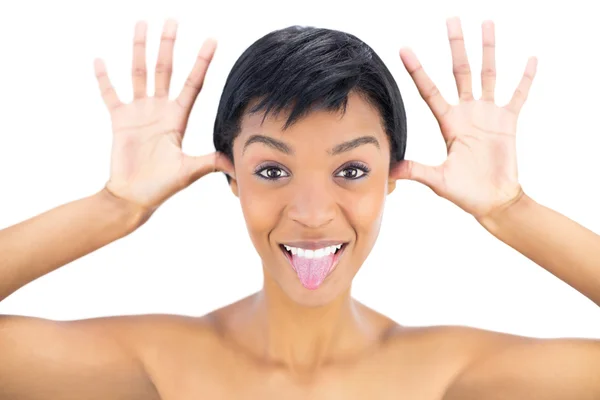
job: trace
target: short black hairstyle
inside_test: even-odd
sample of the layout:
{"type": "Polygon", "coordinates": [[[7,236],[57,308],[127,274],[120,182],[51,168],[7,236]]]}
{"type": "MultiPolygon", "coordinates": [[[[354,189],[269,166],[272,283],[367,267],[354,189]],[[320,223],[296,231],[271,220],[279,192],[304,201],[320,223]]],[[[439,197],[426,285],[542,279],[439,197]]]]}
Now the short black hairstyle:
{"type": "Polygon", "coordinates": [[[216,150],[225,154],[233,162],[233,142],[240,131],[242,117],[247,113],[265,112],[263,120],[271,113],[276,115],[283,111],[290,112],[284,127],[288,128],[302,117],[314,110],[345,111],[349,94],[353,92],[360,95],[380,112],[383,126],[390,141],[391,153],[390,162],[391,166],[404,159],[406,144],[406,118],[404,106],[399,89],[391,73],[373,49],[354,35],[340,31],[313,27],[291,26],[267,34],[248,47],[235,63],[226,80],[215,119],[213,139],[216,150]],[[256,104],[249,110],[250,104],[256,104]]]}

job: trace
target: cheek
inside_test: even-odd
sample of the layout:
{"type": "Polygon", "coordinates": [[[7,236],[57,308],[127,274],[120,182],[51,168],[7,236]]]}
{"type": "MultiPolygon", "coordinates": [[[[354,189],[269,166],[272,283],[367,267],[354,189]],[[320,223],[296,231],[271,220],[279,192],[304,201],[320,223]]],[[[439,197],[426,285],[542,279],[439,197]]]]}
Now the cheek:
{"type": "Polygon", "coordinates": [[[370,232],[380,224],[386,198],[384,194],[377,191],[371,191],[369,192],[354,196],[353,201],[345,207],[350,220],[357,230],[361,230],[363,232],[370,232]]]}
{"type": "Polygon", "coordinates": [[[282,204],[281,199],[276,196],[273,190],[266,190],[264,186],[257,183],[248,181],[250,182],[240,182],[239,189],[239,199],[248,230],[255,245],[259,245],[260,240],[256,240],[273,230],[281,213],[282,204]]]}
{"type": "Polygon", "coordinates": [[[366,244],[373,244],[378,234],[382,219],[385,202],[387,197],[386,194],[387,187],[385,177],[375,177],[373,176],[368,184],[363,186],[361,189],[354,192],[346,198],[343,205],[343,209],[349,223],[357,233],[360,241],[366,241],[366,244]]]}

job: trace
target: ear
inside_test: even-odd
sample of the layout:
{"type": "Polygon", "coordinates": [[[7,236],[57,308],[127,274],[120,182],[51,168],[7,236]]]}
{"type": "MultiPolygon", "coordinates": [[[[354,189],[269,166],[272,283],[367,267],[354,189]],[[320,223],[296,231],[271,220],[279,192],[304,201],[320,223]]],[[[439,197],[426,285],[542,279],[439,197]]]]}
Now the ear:
{"type": "Polygon", "coordinates": [[[390,176],[388,180],[388,188],[387,193],[388,195],[392,193],[395,190],[396,186],[396,179],[391,176],[390,176]]]}
{"type": "Polygon", "coordinates": [[[238,190],[237,181],[235,177],[235,167],[232,161],[224,154],[219,152],[215,152],[216,156],[215,161],[215,170],[223,172],[226,175],[230,188],[235,196],[238,197],[238,190]]]}
{"type": "Polygon", "coordinates": [[[387,193],[388,195],[392,193],[395,189],[396,187],[396,183],[399,178],[398,175],[399,165],[397,164],[395,165],[390,167],[388,175],[388,188],[387,193]]]}
{"type": "Polygon", "coordinates": [[[229,175],[228,177],[229,179],[229,185],[232,192],[236,197],[239,197],[238,193],[238,189],[237,180],[233,177],[229,175]]]}

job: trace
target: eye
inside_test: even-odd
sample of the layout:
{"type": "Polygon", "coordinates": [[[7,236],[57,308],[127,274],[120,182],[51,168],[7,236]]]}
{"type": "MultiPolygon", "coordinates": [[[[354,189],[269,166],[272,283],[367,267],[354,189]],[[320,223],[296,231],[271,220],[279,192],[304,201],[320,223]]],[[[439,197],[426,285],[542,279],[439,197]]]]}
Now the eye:
{"type": "Polygon", "coordinates": [[[275,165],[268,165],[259,167],[256,171],[255,174],[259,176],[263,179],[270,180],[277,180],[281,178],[289,176],[287,172],[281,168],[275,165]]]}
{"type": "Polygon", "coordinates": [[[337,177],[341,177],[348,180],[356,180],[361,178],[367,175],[371,171],[365,164],[357,162],[353,162],[348,164],[341,169],[336,175],[337,177]]]}

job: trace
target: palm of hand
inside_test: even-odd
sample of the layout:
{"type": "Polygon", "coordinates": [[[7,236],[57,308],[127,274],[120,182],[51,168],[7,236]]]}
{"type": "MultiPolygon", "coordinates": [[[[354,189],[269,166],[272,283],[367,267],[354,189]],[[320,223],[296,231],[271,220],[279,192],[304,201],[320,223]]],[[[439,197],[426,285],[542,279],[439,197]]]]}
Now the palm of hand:
{"type": "Polygon", "coordinates": [[[439,195],[459,205],[466,211],[476,215],[483,215],[515,198],[520,192],[517,169],[515,128],[516,122],[514,115],[490,102],[480,101],[473,101],[460,104],[452,109],[440,124],[443,136],[447,137],[448,158],[440,167],[441,184],[436,189],[439,195]]]}
{"type": "Polygon", "coordinates": [[[455,18],[448,20],[448,31],[452,52],[454,71],[460,100],[459,104],[452,106],[445,101],[414,55],[410,50],[402,50],[401,56],[419,91],[437,119],[448,150],[448,156],[445,162],[438,166],[426,166],[413,161],[402,161],[391,174],[397,179],[411,179],[425,184],[437,194],[451,201],[467,212],[479,218],[508,205],[520,197],[522,190],[518,180],[516,152],[516,126],[519,112],[526,99],[535,71],[535,58],[530,59],[521,82],[508,105],[501,107],[494,103],[495,69],[494,49],[495,43],[492,23],[483,23],[483,39],[482,98],[478,100],[472,99],[471,76],[459,20],[455,18]]]}
{"type": "Polygon", "coordinates": [[[185,157],[181,149],[182,139],[185,128],[185,116],[175,108],[173,102],[152,98],[144,98],[119,107],[113,112],[113,130],[114,134],[111,163],[111,178],[107,186],[112,192],[119,193],[121,197],[136,199],[145,206],[162,203],[165,199],[165,195],[181,189],[186,186],[183,170],[185,157]]]}
{"type": "Polygon", "coordinates": [[[207,173],[220,170],[231,174],[231,166],[223,156],[217,153],[196,157],[182,153],[182,143],[190,112],[202,86],[207,69],[215,50],[216,44],[213,40],[206,40],[199,53],[196,62],[179,96],[173,100],[168,99],[171,76],[173,51],[177,25],[170,19],[164,26],[155,73],[155,96],[147,97],[147,85],[145,51],[147,26],[142,22],[138,23],[135,30],[132,72],[134,99],[130,104],[122,104],[109,80],[104,63],[98,58],[95,62],[95,71],[104,101],[111,115],[113,135],[110,177],[105,188],[117,197],[151,212],[175,193],[207,173]]]}

